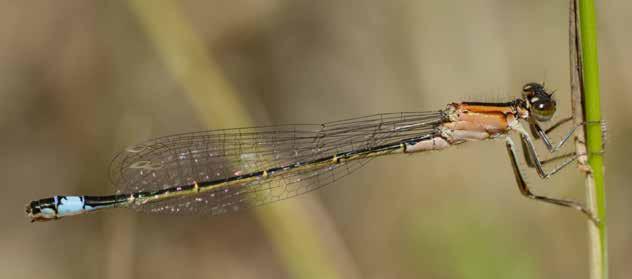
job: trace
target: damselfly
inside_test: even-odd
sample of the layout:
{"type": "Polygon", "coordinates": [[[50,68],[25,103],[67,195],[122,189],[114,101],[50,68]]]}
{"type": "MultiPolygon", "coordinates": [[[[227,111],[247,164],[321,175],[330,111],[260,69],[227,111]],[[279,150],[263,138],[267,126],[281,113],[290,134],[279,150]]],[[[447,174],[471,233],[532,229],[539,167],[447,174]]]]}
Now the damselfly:
{"type": "Polygon", "coordinates": [[[596,222],[592,214],[580,203],[533,194],[524,180],[514,143],[509,135],[514,131],[520,135],[525,160],[528,166],[534,168],[542,179],[546,179],[574,161],[578,157],[573,152],[542,161],[536,152],[533,138],[541,139],[549,152],[554,153],[568,141],[580,125],[575,126],[555,145],[547,133],[572,119],[567,118],[545,130],[539,125],[550,120],[556,111],[556,101],[541,83],[528,83],[522,88],[522,97],[503,103],[468,102],[454,103],[439,111],[393,113],[381,114],[315,125],[290,125],[205,131],[161,137],[128,148],[116,155],[110,167],[111,182],[119,188],[117,194],[106,196],[56,196],[35,201],[27,205],[26,212],[32,221],[46,221],[108,208],[130,207],[143,212],[217,214],[265,204],[303,194],[331,183],[361,167],[376,157],[444,149],[461,143],[491,139],[504,139],[519,190],[524,196],[536,200],[577,209],[596,222]],[[550,171],[545,170],[543,165],[559,159],[564,160],[550,171]],[[531,134],[523,127],[523,122],[528,124],[531,134]]]}

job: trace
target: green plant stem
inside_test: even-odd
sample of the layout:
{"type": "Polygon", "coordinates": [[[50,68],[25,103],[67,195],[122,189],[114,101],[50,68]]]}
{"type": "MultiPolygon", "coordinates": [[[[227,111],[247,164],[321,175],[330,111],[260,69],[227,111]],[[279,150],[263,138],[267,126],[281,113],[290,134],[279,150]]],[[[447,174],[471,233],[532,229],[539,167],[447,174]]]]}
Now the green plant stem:
{"type": "Polygon", "coordinates": [[[591,279],[606,279],[608,275],[606,216],[606,204],[604,178],[603,151],[603,140],[602,136],[599,83],[599,70],[595,12],[593,0],[579,0],[579,17],[581,40],[583,83],[585,119],[587,123],[586,128],[586,144],[590,169],[589,178],[593,180],[589,198],[591,208],[600,221],[599,225],[590,227],[591,254],[592,258],[591,265],[591,279]]]}

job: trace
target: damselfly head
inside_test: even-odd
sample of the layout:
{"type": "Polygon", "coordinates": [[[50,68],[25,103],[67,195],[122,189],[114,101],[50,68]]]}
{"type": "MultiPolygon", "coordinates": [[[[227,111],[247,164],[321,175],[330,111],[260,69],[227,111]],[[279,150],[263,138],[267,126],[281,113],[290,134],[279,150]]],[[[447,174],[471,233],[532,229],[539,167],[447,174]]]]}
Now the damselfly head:
{"type": "Polygon", "coordinates": [[[550,120],[556,112],[556,103],[552,96],[554,94],[547,92],[543,85],[539,83],[528,83],[523,86],[523,99],[527,102],[529,111],[530,111],[532,116],[538,121],[542,122],[550,120]]]}

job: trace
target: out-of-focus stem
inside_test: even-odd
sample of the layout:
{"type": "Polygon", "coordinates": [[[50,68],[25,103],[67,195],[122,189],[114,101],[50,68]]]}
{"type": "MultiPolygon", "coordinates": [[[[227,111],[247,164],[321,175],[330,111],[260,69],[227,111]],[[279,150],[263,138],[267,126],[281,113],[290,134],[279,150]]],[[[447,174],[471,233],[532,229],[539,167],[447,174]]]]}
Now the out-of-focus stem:
{"type": "MultiPolygon", "coordinates": [[[[254,126],[248,112],[231,86],[225,79],[219,67],[208,54],[200,37],[193,31],[176,2],[168,0],[156,1],[133,0],[129,2],[132,11],[137,17],[158,52],[166,67],[180,84],[200,118],[210,127],[217,128],[248,126],[254,126]]],[[[341,250],[339,243],[332,243],[317,230],[317,226],[331,226],[331,222],[322,209],[309,211],[297,203],[287,203],[282,206],[269,207],[254,211],[268,237],[273,243],[292,278],[335,278],[348,277],[350,270],[340,273],[330,254],[336,253],[347,254],[343,251],[335,251],[336,248],[341,250]]],[[[335,233],[323,233],[331,238],[335,233]]]]}

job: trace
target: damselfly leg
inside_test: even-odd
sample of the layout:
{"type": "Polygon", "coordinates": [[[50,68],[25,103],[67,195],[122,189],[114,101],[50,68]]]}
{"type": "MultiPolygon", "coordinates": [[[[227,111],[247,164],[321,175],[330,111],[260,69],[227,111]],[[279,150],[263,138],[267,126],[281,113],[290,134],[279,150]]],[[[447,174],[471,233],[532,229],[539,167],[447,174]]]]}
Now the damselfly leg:
{"type": "MultiPolygon", "coordinates": [[[[595,215],[582,204],[574,201],[569,200],[557,199],[539,195],[533,194],[530,189],[525,180],[517,160],[517,154],[513,140],[508,136],[506,139],[506,146],[516,181],[521,194],[528,198],[539,201],[575,209],[581,212],[589,218],[594,223],[598,225],[599,221],[595,215]]],[[[547,178],[558,171],[550,172],[550,175],[542,178],[547,178]]],[[[568,163],[562,164],[562,168],[569,164],[568,163]]]]}
{"type": "MultiPolygon", "coordinates": [[[[526,162],[529,167],[535,168],[540,178],[546,179],[554,175],[577,159],[576,152],[564,154],[547,159],[541,161],[536,151],[534,143],[530,135],[521,127],[514,129],[519,132],[523,149],[524,157],[526,162]],[[563,162],[551,170],[547,171],[543,168],[544,164],[556,161],[565,159],[563,162]]],[[[523,176],[517,160],[515,145],[510,137],[506,137],[506,144],[512,166],[518,187],[521,193],[525,196],[532,199],[557,205],[573,208],[583,213],[592,221],[596,224],[600,223],[593,213],[580,203],[573,201],[553,198],[544,196],[536,195],[532,193],[523,176]]],[[[568,132],[558,144],[552,144],[546,133],[559,126],[569,120],[564,119],[551,127],[544,132],[535,122],[530,126],[539,132],[533,136],[542,138],[550,153],[554,153],[570,139],[579,126],[586,125],[582,123],[576,126],[568,132]]]]}
{"type": "MultiPolygon", "coordinates": [[[[548,134],[562,125],[572,120],[572,117],[567,117],[557,122],[545,130],[540,127],[538,123],[530,121],[529,125],[532,137],[536,140],[542,139],[549,153],[554,153],[560,149],[572,137],[579,127],[594,123],[588,122],[583,122],[576,125],[563,136],[561,141],[557,144],[554,144],[548,134]]],[[[557,155],[552,157],[540,160],[541,164],[543,165],[563,159],[571,157],[571,162],[577,159],[578,155],[574,152],[570,152],[561,155],[557,155]]],[[[531,156],[528,146],[525,141],[521,141],[522,145],[522,149],[527,166],[532,168],[536,167],[534,160],[531,156]]],[[[603,123],[599,122],[601,126],[605,137],[605,126],[603,123]]],[[[582,156],[586,154],[578,154],[582,156]]]]}

